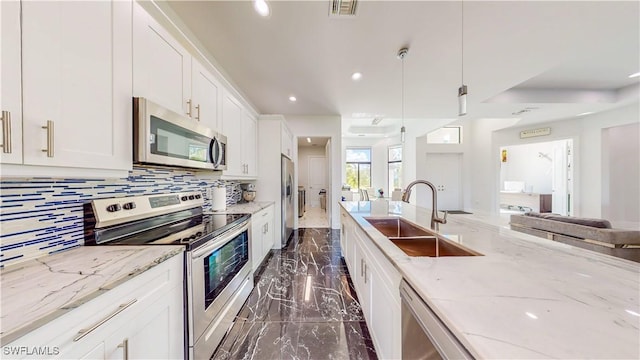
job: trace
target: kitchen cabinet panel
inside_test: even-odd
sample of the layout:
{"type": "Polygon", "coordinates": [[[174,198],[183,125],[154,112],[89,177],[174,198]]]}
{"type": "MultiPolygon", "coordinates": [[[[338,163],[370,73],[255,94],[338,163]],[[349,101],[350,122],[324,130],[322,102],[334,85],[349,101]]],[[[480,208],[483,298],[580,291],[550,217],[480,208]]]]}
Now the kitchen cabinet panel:
{"type": "Polygon", "coordinates": [[[156,21],[144,10],[140,4],[134,3],[133,34],[133,82],[134,96],[147,98],[179,114],[191,116],[194,106],[191,102],[191,75],[192,57],[188,51],[176,40],[156,21]]]}
{"type": "Polygon", "coordinates": [[[233,95],[225,91],[222,104],[222,132],[227,138],[227,169],[223,173],[223,178],[228,179],[236,179],[257,178],[257,125],[255,117],[248,112],[233,95]]]}
{"type": "Polygon", "coordinates": [[[225,92],[222,107],[222,115],[223,121],[222,132],[227,138],[228,143],[226,148],[227,154],[227,169],[222,173],[227,176],[244,176],[244,165],[242,157],[242,148],[243,144],[242,137],[242,105],[231,95],[225,92]]]}
{"type": "Polygon", "coordinates": [[[22,2],[22,77],[23,137],[26,141],[23,147],[24,164],[35,165],[126,170],[131,168],[131,151],[132,77],[131,56],[132,28],[131,24],[132,2],[22,2]]]}
{"type": "Polygon", "coordinates": [[[272,205],[252,215],[252,221],[251,247],[252,255],[251,255],[253,271],[255,272],[273,246],[275,238],[274,237],[274,206],[272,205]]]}
{"type": "Polygon", "coordinates": [[[126,358],[122,340],[127,339],[128,357],[139,359],[144,358],[175,359],[184,357],[183,264],[183,254],[179,254],[114,288],[33,331],[6,345],[6,348],[15,349],[26,346],[31,349],[35,347],[48,352],[41,356],[20,352],[13,354],[3,354],[5,359],[52,359],[103,359],[126,358]]]}
{"type": "Polygon", "coordinates": [[[257,177],[258,172],[257,151],[257,122],[256,118],[245,112],[243,115],[243,156],[243,161],[245,165],[245,175],[252,177],[257,177]]]}
{"type": "Polygon", "coordinates": [[[282,142],[281,153],[291,159],[292,159],[293,155],[293,136],[291,132],[284,122],[282,125],[282,132],[281,136],[282,142]]]}
{"type": "Polygon", "coordinates": [[[192,62],[192,91],[191,93],[193,110],[192,111],[192,118],[200,122],[204,125],[218,132],[222,124],[219,122],[221,113],[219,105],[222,94],[221,87],[215,77],[208,72],[195,58],[192,62]]]}
{"type": "Polygon", "coordinates": [[[22,118],[21,95],[21,57],[20,10],[20,1],[0,1],[0,80],[0,108],[2,119],[0,131],[3,135],[0,139],[2,146],[0,150],[0,163],[22,164],[22,118]]]}

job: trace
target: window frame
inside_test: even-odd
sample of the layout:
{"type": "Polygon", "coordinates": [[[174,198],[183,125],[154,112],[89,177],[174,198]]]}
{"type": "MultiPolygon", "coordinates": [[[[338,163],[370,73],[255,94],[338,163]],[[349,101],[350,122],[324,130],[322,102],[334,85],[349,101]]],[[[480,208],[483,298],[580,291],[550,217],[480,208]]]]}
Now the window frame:
{"type": "MultiPolygon", "coordinates": [[[[402,173],[403,167],[404,148],[402,144],[398,144],[394,145],[387,146],[387,182],[389,194],[391,194],[394,190],[391,183],[390,164],[395,164],[400,163],[400,173],[402,173]],[[400,155],[400,160],[390,160],[390,153],[392,148],[399,148],[401,151],[400,155]]],[[[400,179],[400,188],[402,188],[402,179],[400,179]]]]}
{"type": "MultiPolygon", "coordinates": [[[[369,165],[368,173],[369,171],[369,178],[370,182],[369,187],[371,187],[372,182],[372,163],[373,151],[372,147],[368,146],[349,146],[351,147],[346,147],[345,152],[345,175],[346,173],[346,166],[354,164],[356,165],[357,186],[357,190],[361,188],[360,179],[360,165],[369,165]],[[346,161],[347,156],[347,150],[369,150],[369,162],[360,161],[362,162],[346,161]]],[[[366,189],[368,188],[363,188],[366,189]]]]}
{"type": "Polygon", "coordinates": [[[439,128],[435,129],[427,134],[426,136],[427,140],[427,144],[438,145],[458,145],[463,144],[463,126],[461,125],[456,125],[454,126],[443,126],[439,128]],[[458,142],[429,142],[428,137],[429,139],[429,134],[439,130],[441,130],[442,129],[457,129],[458,131],[458,142]]]}

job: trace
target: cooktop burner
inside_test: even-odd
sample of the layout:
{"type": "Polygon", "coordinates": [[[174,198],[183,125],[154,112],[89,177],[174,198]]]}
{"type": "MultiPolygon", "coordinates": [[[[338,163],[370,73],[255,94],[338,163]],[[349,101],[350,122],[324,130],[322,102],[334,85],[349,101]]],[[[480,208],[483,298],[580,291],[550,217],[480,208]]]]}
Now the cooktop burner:
{"type": "Polygon", "coordinates": [[[189,250],[197,247],[202,243],[250,219],[250,214],[202,214],[202,197],[187,193],[157,195],[110,199],[95,200],[89,205],[85,206],[85,245],[186,245],[189,250]]]}

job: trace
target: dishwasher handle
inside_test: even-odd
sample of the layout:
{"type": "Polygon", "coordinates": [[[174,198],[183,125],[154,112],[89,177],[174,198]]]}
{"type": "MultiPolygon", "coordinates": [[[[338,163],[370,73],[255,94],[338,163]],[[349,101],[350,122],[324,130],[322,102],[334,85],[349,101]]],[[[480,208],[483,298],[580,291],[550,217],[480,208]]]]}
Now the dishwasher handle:
{"type": "MultiPolygon", "coordinates": [[[[420,326],[437,351],[443,359],[475,359],[431,309],[403,278],[400,285],[400,294],[402,302],[402,311],[407,311],[411,314],[402,314],[403,321],[410,315],[420,326]]],[[[402,334],[404,344],[404,339],[407,334],[402,334]]],[[[403,330],[406,325],[403,323],[403,330]]]]}

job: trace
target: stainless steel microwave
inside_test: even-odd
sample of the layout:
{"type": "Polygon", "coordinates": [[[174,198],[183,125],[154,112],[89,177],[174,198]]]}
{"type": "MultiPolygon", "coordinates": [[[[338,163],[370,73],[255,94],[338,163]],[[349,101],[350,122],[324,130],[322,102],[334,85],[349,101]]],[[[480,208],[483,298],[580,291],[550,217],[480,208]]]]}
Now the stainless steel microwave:
{"type": "Polygon", "coordinates": [[[133,97],[133,104],[134,120],[133,127],[134,163],[201,169],[218,170],[227,170],[226,153],[227,138],[211,129],[161,106],[147,99],[139,97],[133,97]]]}

